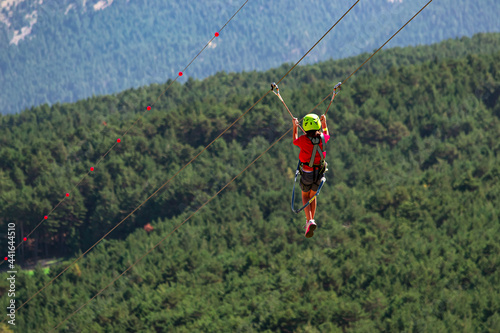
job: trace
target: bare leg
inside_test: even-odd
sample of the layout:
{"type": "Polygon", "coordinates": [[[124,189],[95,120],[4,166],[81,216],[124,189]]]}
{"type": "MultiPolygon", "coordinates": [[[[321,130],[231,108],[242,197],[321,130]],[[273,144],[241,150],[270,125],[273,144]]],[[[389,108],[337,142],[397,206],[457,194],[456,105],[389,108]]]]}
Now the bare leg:
{"type": "MultiPolygon", "coordinates": [[[[314,216],[316,208],[316,200],[313,200],[304,210],[306,215],[307,221],[310,221],[314,219],[314,216]]],[[[307,238],[311,238],[314,234],[314,230],[317,228],[316,223],[310,222],[312,223],[306,223],[305,230],[306,228],[305,237],[307,238]]],[[[312,199],[316,193],[317,192],[311,190],[307,192],[302,192],[303,203],[304,205],[312,199]]]]}
{"type": "MultiPolygon", "coordinates": [[[[309,205],[311,214],[311,219],[314,219],[317,203],[317,201],[316,199],[309,205]]],[[[312,191],[311,189],[309,196],[310,199],[316,195],[316,191],[312,191]]]]}
{"type": "MultiPolygon", "coordinates": [[[[312,219],[311,214],[311,209],[310,211],[311,204],[304,209],[304,210],[307,222],[308,221],[312,219]]],[[[302,197],[303,205],[307,204],[307,203],[309,200],[309,192],[302,192],[302,197]]]]}
{"type": "MultiPolygon", "coordinates": [[[[304,210],[306,217],[307,221],[308,221],[315,218],[314,217],[316,209],[316,200],[312,201],[309,206],[307,206],[304,210]]],[[[302,195],[303,205],[307,204],[307,203],[316,193],[316,191],[311,190],[307,192],[302,192],[302,195]]]]}

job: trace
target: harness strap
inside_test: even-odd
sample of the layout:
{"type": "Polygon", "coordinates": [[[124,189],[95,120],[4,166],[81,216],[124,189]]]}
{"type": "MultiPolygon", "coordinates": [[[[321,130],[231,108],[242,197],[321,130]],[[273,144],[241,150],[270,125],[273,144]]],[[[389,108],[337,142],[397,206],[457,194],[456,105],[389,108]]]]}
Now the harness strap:
{"type": "Polygon", "coordinates": [[[326,178],[323,174],[320,185],[319,185],[315,195],[304,205],[300,208],[299,209],[295,209],[294,205],[295,197],[295,187],[297,180],[297,178],[300,172],[301,161],[299,159],[299,161],[295,175],[295,178],[292,193],[291,204],[291,208],[293,212],[297,214],[303,210],[313,202],[320,193],[321,190],[323,186],[326,181],[326,178]]]}
{"type": "Polygon", "coordinates": [[[310,139],[314,146],[313,150],[309,164],[309,167],[313,167],[316,154],[319,151],[321,159],[321,163],[322,165],[324,161],[324,157],[323,152],[319,145],[320,141],[320,139],[323,144],[323,147],[326,151],[326,144],[323,133],[320,133],[320,138],[316,137],[314,138],[310,138],[310,139]]]}

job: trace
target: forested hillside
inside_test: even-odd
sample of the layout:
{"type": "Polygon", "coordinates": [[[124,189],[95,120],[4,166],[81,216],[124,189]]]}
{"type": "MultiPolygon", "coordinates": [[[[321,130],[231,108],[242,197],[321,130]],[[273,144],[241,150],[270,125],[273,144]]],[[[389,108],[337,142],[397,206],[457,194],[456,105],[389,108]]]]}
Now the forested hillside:
{"type": "MultiPolygon", "coordinates": [[[[327,115],[329,127],[335,138],[328,148],[329,178],[320,196],[315,237],[303,238],[303,215],[292,214],[289,201],[298,151],[291,143],[291,133],[169,237],[133,269],[61,326],[64,332],[176,331],[181,332],[289,331],[300,332],[496,332],[500,327],[500,207],[500,101],[500,56],[498,35],[475,36],[475,47],[469,47],[471,39],[450,41],[434,46],[383,51],[346,83],[327,115]]],[[[122,141],[45,221],[16,255],[19,261],[50,256],[73,255],[83,252],[148,197],[267,91],[270,83],[287,73],[289,64],[263,73],[218,74],[201,81],[190,79],[184,84],[174,83],[154,107],[125,135],[121,135],[171,82],[66,104],[40,107],[0,118],[1,144],[0,149],[1,223],[16,222],[20,237],[36,225],[120,137],[122,141]]],[[[49,331],[98,292],[182,222],[291,127],[291,119],[276,97],[270,94],[104,241],[17,313],[17,329],[28,332],[49,331]],[[149,222],[155,228],[150,234],[141,228],[149,222]]],[[[367,57],[363,56],[298,67],[280,85],[281,93],[295,116],[304,116],[367,57]]],[[[19,306],[72,262],[71,257],[45,274],[39,267],[32,275],[21,270],[17,280],[19,306]]],[[[6,301],[7,280],[1,279],[2,306],[6,301]]]]}
{"type": "MultiPolygon", "coordinates": [[[[49,0],[41,1],[19,0],[0,0],[0,102],[0,113],[15,113],[27,108],[47,103],[70,102],[96,95],[109,94],[153,83],[162,83],[176,76],[246,1],[197,1],[133,0],[129,1],[95,0],[49,0]]],[[[298,60],[354,2],[322,0],[250,0],[213,42],[189,68],[184,77],[203,78],[220,71],[233,72],[264,70],[298,60]]],[[[345,58],[375,49],[425,4],[427,0],[408,1],[362,0],[342,21],[328,37],[304,60],[311,63],[324,60],[345,58]]],[[[434,43],[446,39],[472,35],[481,32],[499,32],[500,25],[497,15],[500,11],[500,2],[495,0],[442,0],[434,2],[392,42],[393,47],[434,43]]]]}

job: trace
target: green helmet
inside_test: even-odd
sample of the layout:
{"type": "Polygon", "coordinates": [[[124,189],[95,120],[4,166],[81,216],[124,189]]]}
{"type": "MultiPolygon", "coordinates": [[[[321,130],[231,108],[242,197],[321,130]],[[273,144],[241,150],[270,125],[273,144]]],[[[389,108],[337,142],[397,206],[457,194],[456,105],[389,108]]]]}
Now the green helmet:
{"type": "Polygon", "coordinates": [[[304,131],[316,130],[320,130],[321,126],[320,122],[320,118],[315,114],[307,114],[303,119],[303,127],[304,131]]]}

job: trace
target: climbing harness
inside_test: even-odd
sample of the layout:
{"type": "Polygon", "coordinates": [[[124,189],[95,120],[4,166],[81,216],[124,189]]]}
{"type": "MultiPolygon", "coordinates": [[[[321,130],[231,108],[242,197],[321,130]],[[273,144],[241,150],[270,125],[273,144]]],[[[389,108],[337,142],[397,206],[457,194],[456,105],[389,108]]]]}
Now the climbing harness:
{"type": "Polygon", "coordinates": [[[321,159],[320,163],[323,164],[325,159],[324,160],[324,155],[319,145],[321,141],[323,145],[323,148],[326,152],[326,144],[323,133],[321,133],[320,137],[317,137],[309,138],[314,147],[313,150],[309,164],[308,163],[309,167],[313,167],[314,166],[314,162],[316,155],[317,152],[319,152],[321,159]]]}
{"type": "Polygon", "coordinates": [[[323,144],[323,148],[326,152],[326,144],[323,133],[319,137],[309,138],[314,146],[312,155],[309,163],[306,163],[299,161],[296,171],[292,193],[291,204],[292,211],[296,213],[300,212],[308,206],[319,194],[323,185],[326,181],[325,174],[327,170],[327,163],[324,158],[323,152],[319,145],[321,141],[323,144]],[[313,169],[313,182],[316,183],[318,179],[319,175],[322,175],[321,181],[317,191],[315,195],[302,207],[298,209],[294,209],[295,187],[296,183],[298,174],[303,174],[302,167],[305,163],[306,164],[313,169]],[[321,157],[321,161],[320,164],[313,164],[317,153],[319,153],[321,157]]]}
{"type": "Polygon", "coordinates": [[[322,178],[315,195],[304,205],[300,208],[299,209],[295,209],[294,201],[295,197],[295,187],[297,179],[297,176],[302,173],[301,167],[303,162],[299,161],[298,165],[296,170],[294,183],[292,192],[291,203],[291,208],[293,212],[297,214],[303,210],[315,200],[318,195],[319,195],[324,183],[326,182],[326,178],[323,173],[322,178]]]}

